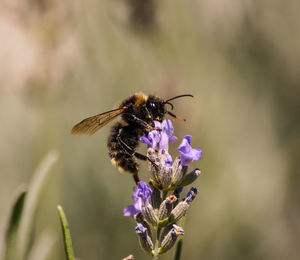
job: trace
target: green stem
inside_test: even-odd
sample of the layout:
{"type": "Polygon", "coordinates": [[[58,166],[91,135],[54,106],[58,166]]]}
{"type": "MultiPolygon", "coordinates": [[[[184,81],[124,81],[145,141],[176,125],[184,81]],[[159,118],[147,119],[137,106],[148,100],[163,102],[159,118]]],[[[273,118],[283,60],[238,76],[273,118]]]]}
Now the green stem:
{"type": "Polygon", "coordinates": [[[157,260],[159,257],[159,244],[161,229],[162,228],[158,227],[156,233],[156,238],[154,251],[153,260],[157,260]]]}
{"type": "MultiPolygon", "coordinates": [[[[157,260],[159,257],[159,246],[160,246],[159,244],[161,232],[162,228],[161,227],[157,227],[156,234],[156,238],[155,242],[154,251],[153,260],[157,260]]],[[[163,191],[162,196],[162,200],[165,200],[168,194],[168,191],[163,191]]]]}
{"type": "MultiPolygon", "coordinates": [[[[176,246],[175,254],[174,256],[174,260],[180,260],[182,250],[183,240],[183,236],[180,236],[178,239],[176,246]]],[[[185,216],[183,217],[182,218],[180,222],[181,227],[184,229],[185,220],[185,216]]]]}

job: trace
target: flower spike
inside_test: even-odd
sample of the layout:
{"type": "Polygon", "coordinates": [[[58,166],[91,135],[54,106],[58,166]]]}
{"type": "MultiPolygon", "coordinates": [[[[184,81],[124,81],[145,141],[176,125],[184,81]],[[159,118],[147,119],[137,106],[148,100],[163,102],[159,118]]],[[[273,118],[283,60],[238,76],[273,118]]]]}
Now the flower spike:
{"type": "Polygon", "coordinates": [[[191,147],[191,136],[185,135],[178,148],[181,156],[173,157],[169,153],[169,143],[178,139],[173,135],[174,129],[170,120],[165,120],[162,122],[155,122],[155,130],[151,130],[148,134],[141,137],[139,140],[147,145],[147,156],[152,161],[148,165],[151,176],[149,178],[149,184],[142,182],[138,182],[137,186],[133,188],[133,195],[132,193],[133,204],[124,208],[123,215],[133,217],[137,223],[136,232],[141,246],[148,254],[153,255],[156,260],[158,255],[169,251],[175,244],[178,236],[184,235],[184,230],[176,224],[187,212],[191,203],[195,198],[198,192],[196,188],[192,187],[187,193],[185,198],[180,199],[183,187],[193,183],[202,172],[197,168],[189,172],[188,169],[189,162],[200,160],[202,154],[202,150],[191,147]],[[154,236],[154,230],[156,235],[154,236]]]}

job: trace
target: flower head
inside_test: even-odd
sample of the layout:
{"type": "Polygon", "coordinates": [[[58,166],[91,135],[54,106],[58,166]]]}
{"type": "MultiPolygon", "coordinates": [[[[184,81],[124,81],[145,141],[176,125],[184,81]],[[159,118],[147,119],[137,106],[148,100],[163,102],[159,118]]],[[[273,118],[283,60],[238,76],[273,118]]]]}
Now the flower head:
{"type": "Polygon", "coordinates": [[[142,211],[142,206],[143,206],[149,203],[152,193],[152,191],[148,185],[144,182],[140,181],[137,186],[134,187],[133,190],[132,198],[134,202],[134,203],[124,208],[123,213],[124,216],[129,216],[134,217],[135,214],[142,211]]]}
{"type": "Polygon", "coordinates": [[[201,171],[197,168],[188,173],[188,164],[201,158],[202,151],[191,147],[191,136],[188,135],[184,137],[179,147],[180,156],[174,157],[174,161],[168,151],[169,143],[174,141],[178,138],[173,135],[174,129],[170,120],[165,120],[161,123],[155,121],[155,126],[157,130],[150,131],[147,136],[145,135],[140,138],[141,142],[146,143],[148,148],[147,153],[149,169],[152,175],[148,186],[145,182],[138,182],[137,186],[133,188],[133,204],[126,207],[123,212],[123,216],[133,216],[137,224],[136,231],[141,247],[150,255],[157,256],[170,250],[175,244],[178,236],[184,235],[184,230],[176,224],[182,217],[186,215],[191,203],[195,198],[198,192],[193,186],[182,200],[180,197],[183,187],[192,183],[197,179],[201,171]],[[161,228],[161,232],[157,232],[156,239],[152,234],[153,230],[157,230],[161,228]]]}
{"type": "Polygon", "coordinates": [[[147,143],[148,149],[148,156],[152,161],[149,165],[151,170],[153,183],[158,189],[170,190],[187,185],[194,181],[199,175],[201,171],[194,171],[186,176],[188,163],[201,159],[202,150],[191,147],[191,136],[187,135],[184,137],[178,149],[181,155],[173,160],[168,151],[169,142],[177,140],[177,136],[173,136],[174,130],[173,126],[170,120],[165,120],[161,123],[155,121],[155,127],[161,131],[155,130],[150,131],[147,137],[145,135],[140,138],[141,142],[147,143]],[[153,166],[154,161],[157,167],[153,166]]]}

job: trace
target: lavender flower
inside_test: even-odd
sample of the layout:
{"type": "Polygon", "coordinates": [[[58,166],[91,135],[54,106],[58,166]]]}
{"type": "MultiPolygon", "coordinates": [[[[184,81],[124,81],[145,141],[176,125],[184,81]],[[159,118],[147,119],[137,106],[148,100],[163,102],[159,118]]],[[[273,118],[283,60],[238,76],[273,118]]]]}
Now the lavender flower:
{"type": "Polygon", "coordinates": [[[124,216],[129,216],[134,217],[135,214],[139,212],[142,212],[142,207],[145,205],[149,204],[150,199],[151,197],[152,191],[145,182],[140,181],[137,186],[134,187],[133,190],[132,198],[134,202],[133,204],[128,206],[124,208],[123,213],[124,216]]]}
{"type": "Polygon", "coordinates": [[[202,153],[201,149],[191,148],[191,136],[185,135],[178,149],[180,155],[173,160],[168,150],[170,143],[176,141],[177,137],[173,135],[174,129],[170,120],[165,120],[161,123],[155,121],[155,127],[161,131],[154,130],[141,137],[140,141],[146,144],[148,148],[147,155],[152,161],[148,164],[151,175],[149,186],[144,182],[139,182],[137,186],[133,188],[133,204],[124,208],[123,215],[133,217],[137,223],[136,231],[141,246],[148,254],[153,255],[154,259],[157,259],[159,255],[164,253],[171,249],[175,244],[178,236],[184,235],[184,230],[175,224],[187,213],[191,202],[195,199],[198,192],[196,188],[190,188],[185,198],[180,200],[180,196],[184,186],[188,185],[195,181],[202,171],[197,168],[188,173],[188,166],[190,162],[200,160],[202,153]],[[156,237],[152,236],[155,229],[156,237]],[[155,243],[152,239],[156,239],[155,243]]]}
{"type": "Polygon", "coordinates": [[[147,144],[148,148],[148,156],[152,161],[156,163],[157,167],[154,167],[152,163],[149,163],[150,170],[152,174],[151,182],[159,189],[168,190],[173,190],[182,186],[185,186],[191,183],[202,173],[197,169],[187,174],[187,167],[190,162],[200,160],[202,153],[201,149],[191,148],[191,136],[187,135],[184,137],[178,149],[181,155],[173,160],[171,156],[168,152],[168,143],[177,140],[177,136],[173,136],[174,129],[170,120],[165,120],[161,123],[155,122],[155,127],[161,130],[161,131],[154,130],[149,132],[148,136],[144,136],[140,138],[140,141],[147,144]]]}

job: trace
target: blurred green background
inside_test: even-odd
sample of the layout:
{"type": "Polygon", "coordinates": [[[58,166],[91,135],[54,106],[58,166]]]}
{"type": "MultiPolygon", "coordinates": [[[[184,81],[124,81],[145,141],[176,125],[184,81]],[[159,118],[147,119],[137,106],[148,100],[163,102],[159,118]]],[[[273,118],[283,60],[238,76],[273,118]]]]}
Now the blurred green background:
{"type": "MultiPolygon", "coordinates": [[[[76,256],[82,259],[120,259],[132,253],[138,260],[147,258],[139,247],[134,229],[135,223],[131,218],[121,216],[123,208],[131,203],[132,179],[127,175],[121,174],[111,164],[106,151],[107,126],[92,137],[71,136],[69,132],[72,126],[83,118],[114,108],[126,97],[136,92],[153,93],[165,98],[187,93],[194,94],[194,99],[174,100],[175,114],[187,118],[186,122],[174,122],[176,136],[193,135],[192,146],[203,149],[203,158],[190,166],[201,168],[202,174],[194,185],[199,188],[198,198],[192,203],[187,216],[182,259],[299,259],[300,223],[300,177],[298,168],[300,139],[299,101],[300,93],[300,2],[296,0],[286,2],[277,0],[246,1],[204,0],[149,0],[145,1],[131,0],[97,1],[19,0],[3,0],[0,4],[0,136],[1,151],[0,160],[0,219],[4,216],[15,190],[20,184],[29,182],[36,167],[49,150],[58,150],[59,156],[41,200],[36,217],[35,230],[36,238],[42,230],[49,230],[56,236],[56,243],[49,259],[65,259],[56,205],[61,204],[64,208],[69,221],[76,256]]],[[[160,258],[171,259],[173,251],[160,258]]],[[[141,174],[143,179],[148,179],[144,167],[141,174]]],[[[176,154],[177,143],[172,148],[172,154],[176,154]]]]}

